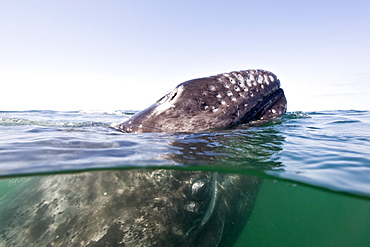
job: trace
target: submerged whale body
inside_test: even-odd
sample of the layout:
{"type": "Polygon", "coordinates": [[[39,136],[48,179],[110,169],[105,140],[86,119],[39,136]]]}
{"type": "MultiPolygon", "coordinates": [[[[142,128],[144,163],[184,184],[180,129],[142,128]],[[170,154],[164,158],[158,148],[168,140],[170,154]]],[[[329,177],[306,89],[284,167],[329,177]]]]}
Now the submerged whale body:
{"type": "Polygon", "coordinates": [[[0,246],[143,246],[227,246],[233,241],[251,213],[260,183],[259,179],[245,176],[204,172],[157,169],[159,170],[104,171],[67,175],[56,175],[32,179],[2,199],[0,211],[0,237],[0,246]],[[244,192],[239,191],[244,188],[244,192]]]}
{"type": "MultiPolygon", "coordinates": [[[[251,176],[201,171],[186,171],[166,169],[135,169],[137,170],[98,171],[73,174],[33,177],[9,193],[0,200],[0,246],[195,246],[231,246],[235,243],[252,211],[262,179],[251,176]]],[[[181,84],[150,107],[136,114],[129,120],[114,127],[123,132],[193,132],[214,129],[223,129],[230,128],[253,121],[266,121],[277,117],[286,111],[286,100],[278,79],[270,72],[259,70],[248,70],[222,74],[216,76],[188,81],[181,84]]],[[[177,150],[182,150],[181,145],[175,141],[171,145],[178,146],[177,150]]]]}

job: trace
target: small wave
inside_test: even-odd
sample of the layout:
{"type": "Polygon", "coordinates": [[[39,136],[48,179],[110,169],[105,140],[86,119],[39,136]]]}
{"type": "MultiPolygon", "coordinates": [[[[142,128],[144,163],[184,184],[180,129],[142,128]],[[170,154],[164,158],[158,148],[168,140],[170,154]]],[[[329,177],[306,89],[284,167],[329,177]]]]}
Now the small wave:
{"type": "Polygon", "coordinates": [[[81,110],[77,113],[82,114],[105,114],[121,116],[126,114],[125,113],[120,111],[112,110],[81,110]]]}
{"type": "Polygon", "coordinates": [[[136,113],[138,111],[127,111],[109,110],[81,110],[77,113],[82,114],[101,114],[114,115],[119,116],[128,115],[132,115],[136,113]]]}
{"type": "Polygon", "coordinates": [[[312,118],[307,113],[300,111],[296,111],[294,112],[287,112],[283,117],[283,119],[295,119],[308,118],[312,118]]]}
{"type": "Polygon", "coordinates": [[[26,119],[10,118],[0,118],[0,126],[33,126],[54,127],[82,127],[97,126],[101,126],[108,127],[109,125],[104,123],[98,122],[84,122],[80,123],[66,122],[58,122],[38,121],[30,120],[26,119]]]}
{"type": "Polygon", "coordinates": [[[341,120],[337,121],[334,121],[328,124],[337,124],[352,123],[358,123],[362,121],[356,120],[341,120]]]}
{"type": "Polygon", "coordinates": [[[10,126],[27,125],[39,125],[40,123],[40,121],[33,121],[25,119],[11,118],[0,118],[0,126],[10,126]]]}

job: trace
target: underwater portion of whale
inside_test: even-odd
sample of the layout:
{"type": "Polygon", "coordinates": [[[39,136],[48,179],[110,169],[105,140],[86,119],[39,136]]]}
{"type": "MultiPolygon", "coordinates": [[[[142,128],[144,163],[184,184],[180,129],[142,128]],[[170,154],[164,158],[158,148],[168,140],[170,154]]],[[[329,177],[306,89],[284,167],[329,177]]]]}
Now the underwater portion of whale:
{"type": "Polygon", "coordinates": [[[260,180],[254,177],[237,175],[195,171],[165,170],[139,170],[101,171],[73,174],[45,176],[30,179],[0,200],[0,246],[95,246],[143,246],[228,246],[236,240],[252,211],[260,184],[260,180]]]}
{"type": "Polygon", "coordinates": [[[213,129],[220,129],[231,128],[246,123],[257,120],[269,120],[286,113],[286,101],[283,90],[280,87],[280,82],[274,74],[270,72],[262,70],[246,70],[236,72],[226,73],[210,77],[191,80],[180,84],[172,91],[163,97],[150,107],[136,114],[129,120],[113,127],[125,132],[195,132],[213,129]]]}
{"type": "MultiPolygon", "coordinates": [[[[243,229],[252,212],[262,180],[252,176],[204,171],[186,171],[167,169],[135,169],[131,170],[100,171],[36,177],[30,178],[5,196],[0,201],[0,246],[183,246],[233,246],[243,229]]],[[[279,81],[274,74],[261,70],[247,70],[187,81],[181,84],[150,107],[136,114],[131,119],[113,127],[123,132],[196,132],[208,130],[233,128],[241,124],[257,121],[263,122],[277,117],[286,112],[286,100],[279,81]]],[[[174,140],[172,144],[177,151],[177,157],[168,157],[178,160],[185,148],[174,140]]]]}

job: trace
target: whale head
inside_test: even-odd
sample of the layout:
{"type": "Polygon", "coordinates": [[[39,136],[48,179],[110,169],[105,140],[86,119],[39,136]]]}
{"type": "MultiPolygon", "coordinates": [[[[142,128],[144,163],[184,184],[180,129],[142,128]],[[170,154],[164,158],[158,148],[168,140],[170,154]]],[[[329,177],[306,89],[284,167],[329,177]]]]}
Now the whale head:
{"type": "Polygon", "coordinates": [[[186,81],[180,84],[173,90],[146,109],[136,114],[130,119],[115,126],[114,127],[123,132],[134,132],[138,133],[147,132],[194,132],[215,129],[225,129],[234,127],[241,124],[253,121],[264,121],[278,117],[286,112],[286,101],[283,90],[280,87],[280,81],[273,73],[262,70],[245,70],[221,74],[214,76],[186,81]]]}

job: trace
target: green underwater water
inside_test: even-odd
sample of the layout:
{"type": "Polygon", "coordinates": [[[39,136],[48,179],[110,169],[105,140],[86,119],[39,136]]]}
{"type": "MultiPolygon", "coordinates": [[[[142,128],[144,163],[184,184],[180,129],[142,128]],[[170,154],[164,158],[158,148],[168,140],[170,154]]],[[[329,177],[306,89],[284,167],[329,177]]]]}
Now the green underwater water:
{"type": "Polygon", "coordinates": [[[370,199],[326,190],[300,184],[295,184],[290,182],[273,179],[265,179],[257,200],[254,211],[244,231],[237,242],[236,247],[252,246],[277,247],[293,246],[308,247],[314,246],[319,247],[324,247],[331,246],[336,247],[359,246],[370,246],[370,237],[369,233],[370,225],[370,199]]]}
{"type": "Polygon", "coordinates": [[[20,177],[21,178],[14,178],[4,179],[0,179],[0,199],[14,188],[21,183],[24,179],[20,177]]]}

